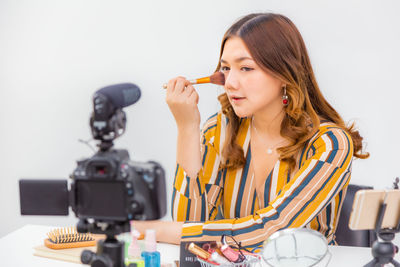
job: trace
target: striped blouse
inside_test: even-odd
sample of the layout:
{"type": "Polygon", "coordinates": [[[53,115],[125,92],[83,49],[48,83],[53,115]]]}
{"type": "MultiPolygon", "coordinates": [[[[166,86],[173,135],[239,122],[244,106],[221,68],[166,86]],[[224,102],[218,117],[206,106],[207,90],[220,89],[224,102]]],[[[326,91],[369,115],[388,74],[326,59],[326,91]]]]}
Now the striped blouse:
{"type": "Polygon", "coordinates": [[[250,118],[241,118],[237,141],[242,147],[245,154],[246,162],[242,168],[234,169],[220,169],[221,151],[224,143],[227,119],[220,111],[208,119],[203,128],[201,137],[202,167],[196,178],[189,178],[181,166],[177,163],[172,200],[172,217],[178,221],[185,221],[182,232],[182,239],[197,241],[204,241],[219,240],[222,234],[230,235],[247,247],[257,249],[275,231],[286,228],[305,227],[319,231],[326,237],[329,243],[334,244],[334,235],[338,221],[338,215],[341,208],[350,178],[353,152],[353,144],[349,134],[331,122],[321,122],[319,129],[307,143],[298,155],[296,162],[296,169],[289,173],[287,163],[278,160],[266,179],[262,188],[255,188],[255,177],[249,170],[251,160],[250,137],[250,118]],[[225,219],[215,219],[219,211],[225,219]]]}

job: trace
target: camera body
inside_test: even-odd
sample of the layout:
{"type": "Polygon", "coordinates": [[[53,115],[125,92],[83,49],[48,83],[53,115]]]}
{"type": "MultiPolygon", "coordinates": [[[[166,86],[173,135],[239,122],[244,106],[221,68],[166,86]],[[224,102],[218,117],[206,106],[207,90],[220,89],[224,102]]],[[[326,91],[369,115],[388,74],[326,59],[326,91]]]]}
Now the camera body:
{"type": "Polygon", "coordinates": [[[93,219],[96,221],[108,223],[115,222],[123,222],[131,220],[152,220],[160,218],[166,213],[165,176],[164,171],[158,163],[152,161],[148,162],[137,162],[131,161],[127,150],[122,150],[112,149],[107,151],[99,151],[93,157],[78,161],[77,167],[71,175],[72,180],[70,194],[70,204],[77,217],[84,220],[93,219]]]}

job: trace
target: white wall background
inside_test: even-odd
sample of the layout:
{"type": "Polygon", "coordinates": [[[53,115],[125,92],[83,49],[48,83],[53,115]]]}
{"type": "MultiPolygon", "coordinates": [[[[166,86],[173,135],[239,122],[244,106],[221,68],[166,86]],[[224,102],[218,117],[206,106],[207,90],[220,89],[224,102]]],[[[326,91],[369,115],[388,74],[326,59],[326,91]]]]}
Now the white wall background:
{"type": "MultiPolygon", "coordinates": [[[[176,129],[174,121],[165,103],[161,84],[178,75],[194,78],[211,74],[217,64],[220,42],[224,32],[237,18],[251,12],[270,11],[286,14],[297,25],[306,42],[317,78],[325,96],[347,121],[355,120],[367,144],[371,157],[366,160],[354,160],[352,182],[372,185],[378,188],[389,187],[396,176],[400,176],[399,106],[400,20],[400,4],[397,0],[365,1],[334,0],[282,1],[253,0],[249,1],[217,0],[188,1],[170,0],[125,1],[75,0],[62,1],[54,0],[1,0],[0,6],[0,237],[28,223],[55,225],[70,225],[77,220],[73,217],[23,217],[19,215],[18,178],[67,178],[74,168],[76,159],[91,155],[91,151],[76,140],[91,138],[88,125],[92,94],[102,86],[129,81],[138,84],[142,90],[142,98],[137,104],[125,109],[128,117],[127,133],[116,141],[116,147],[127,148],[135,160],[156,160],[165,167],[168,178],[168,192],[170,196],[175,164],[176,129]]],[[[216,98],[222,91],[218,86],[202,85],[197,87],[200,95],[200,109],[203,121],[220,107],[216,98]]]]}

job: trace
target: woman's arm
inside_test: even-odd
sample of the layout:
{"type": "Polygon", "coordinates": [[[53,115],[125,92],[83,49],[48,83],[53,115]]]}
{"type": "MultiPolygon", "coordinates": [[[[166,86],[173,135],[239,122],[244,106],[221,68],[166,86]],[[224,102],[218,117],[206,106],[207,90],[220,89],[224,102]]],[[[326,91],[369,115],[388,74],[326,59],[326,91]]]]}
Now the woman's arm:
{"type": "Polygon", "coordinates": [[[185,170],[189,177],[196,177],[197,174],[201,167],[200,152],[200,115],[197,104],[198,104],[198,95],[189,81],[182,77],[178,77],[170,80],[168,83],[166,97],[166,101],[176,121],[178,133],[177,148],[177,161],[185,170]]]}
{"type": "Polygon", "coordinates": [[[216,181],[216,177],[218,173],[219,159],[218,152],[210,140],[215,139],[216,117],[206,122],[200,138],[200,114],[197,106],[198,102],[198,96],[192,85],[185,79],[180,76],[169,81],[167,89],[166,101],[176,121],[178,133],[177,140],[177,164],[174,183],[172,201],[172,215],[174,219],[179,221],[196,220],[204,221],[217,215],[217,207],[222,194],[220,183],[222,183],[222,179],[216,181]],[[208,198],[208,193],[212,194],[208,198]]]}
{"type": "Polygon", "coordinates": [[[198,173],[201,168],[200,136],[200,130],[198,125],[186,126],[178,127],[177,142],[177,151],[176,160],[179,165],[183,168],[189,177],[195,179],[198,173]]]}
{"type": "MultiPolygon", "coordinates": [[[[144,235],[146,229],[156,229],[157,241],[166,243],[179,244],[181,239],[182,231],[182,226],[185,221],[205,220],[216,215],[217,209],[208,209],[208,203],[213,206],[218,206],[222,195],[220,187],[222,181],[221,177],[213,177],[218,173],[214,169],[214,165],[218,170],[219,160],[215,147],[209,143],[211,137],[215,137],[215,131],[217,127],[217,120],[221,119],[220,115],[215,114],[208,119],[202,132],[202,156],[203,162],[201,170],[194,178],[189,178],[182,167],[178,163],[175,177],[172,204],[173,218],[179,221],[132,221],[130,225],[144,235]],[[217,184],[212,184],[204,185],[200,180],[209,183],[216,182],[217,184]],[[206,197],[209,192],[213,196],[206,197]]],[[[200,152],[200,141],[198,140],[199,145],[198,149],[200,152]]],[[[201,131],[197,130],[198,136],[201,131]]],[[[183,145],[182,149],[186,149],[183,145]]]]}
{"type": "Polygon", "coordinates": [[[196,176],[191,177],[186,173],[184,168],[178,163],[176,168],[173,186],[172,202],[172,215],[175,221],[204,221],[215,218],[222,196],[223,178],[222,171],[219,170],[220,157],[218,151],[219,146],[221,142],[219,132],[221,131],[220,127],[222,118],[222,113],[217,113],[210,117],[204,124],[201,135],[201,148],[201,167],[196,176]]]}
{"type": "Polygon", "coordinates": [[[131,221],[131,227],[138,231],[142,234],[145,234],[146,229],[153,229],[156,231],[156,235],[157,241],[165,243],[175,244],[179,244],[181,239],[181,235],[183,222],[161,221],[131,221]]]}

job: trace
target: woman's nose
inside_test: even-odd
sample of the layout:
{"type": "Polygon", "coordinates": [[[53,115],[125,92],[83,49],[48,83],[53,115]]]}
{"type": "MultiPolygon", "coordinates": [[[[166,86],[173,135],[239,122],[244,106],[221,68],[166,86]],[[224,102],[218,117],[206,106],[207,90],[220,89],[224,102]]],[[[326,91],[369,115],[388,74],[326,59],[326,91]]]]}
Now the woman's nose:
{"type": "Polygon", "coordinates": [[[230,71],[225,73],[225,88],[227,89],[231,89],[236,90],[238,87],[238,79],[237,75],[234,71],[230,70],[230,71]]]}

